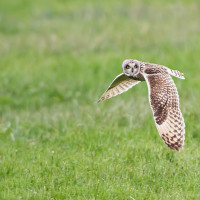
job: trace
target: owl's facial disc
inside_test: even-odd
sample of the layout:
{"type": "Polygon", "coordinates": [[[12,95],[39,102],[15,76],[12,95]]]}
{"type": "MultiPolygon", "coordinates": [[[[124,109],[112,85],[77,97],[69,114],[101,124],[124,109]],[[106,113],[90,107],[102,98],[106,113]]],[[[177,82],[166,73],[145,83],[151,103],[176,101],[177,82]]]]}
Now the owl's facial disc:
{"type": "Polygon", "coordinates": [[[138,74],[140,70],[140,66],[138,61],[136,60],[128,59],[124,61],[122,65],[123,73],[128,76],[133,77],[137,75],[138,74]]]}

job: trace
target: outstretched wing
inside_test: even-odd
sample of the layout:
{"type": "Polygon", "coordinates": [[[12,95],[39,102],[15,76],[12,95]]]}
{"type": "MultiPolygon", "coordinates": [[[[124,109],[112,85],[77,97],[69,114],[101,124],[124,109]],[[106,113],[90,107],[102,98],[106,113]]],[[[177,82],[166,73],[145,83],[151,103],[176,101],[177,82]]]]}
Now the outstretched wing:
{"type": "Polygon", "coordinates": [[[120,94],[126,91],[134,86],[139,83],[141,82],[136,80],[135,80],[127,76],[122,73],[123,74],[118,75],[113,81],[108,88],[101,97],[98,101],[97,103],[101,102],[112,97],[120,94]]]}
{"type": "Polygon", "coordinates": [[[177,89],[173,80],[169,74],[157,73],[159,74],[147,74],[144,76],[148,86],[149,92],[149,99],[150,103],[153,113],[156,126],[160,135],[169,148],[179,151],[183,148],[185,136],[185,125],[183,117],[179,107],[179,98],[178,94],[177,89]]]}

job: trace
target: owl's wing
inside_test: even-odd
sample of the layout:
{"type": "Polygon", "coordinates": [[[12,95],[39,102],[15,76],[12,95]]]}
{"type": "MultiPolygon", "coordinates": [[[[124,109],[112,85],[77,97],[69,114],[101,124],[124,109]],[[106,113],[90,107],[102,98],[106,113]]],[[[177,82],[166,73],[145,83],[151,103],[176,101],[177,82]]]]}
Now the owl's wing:
{"type": "Polygon", "coordinates": [[[156,126],[160,135],[169,148],[179,151],[183,148],[185,136],[185,125],[183,116],[179,107],[179,98],[177,89],[173,80],[169,74],[164,74],[158,73],[160,74],[147,74],[144,76],[148,86],[149,94],[149,99],[150,103],[153,113],[156,126]]]}
{"type": "Polygon", "coordinates": [[[123,74],[118,75],[113,81],[108,88],[101,97],[98,101],[97,103],[101,102],[112,97],[120,94],[126,91],[134,86],[139,83],[141,82],[136,80],[135,80],[127,76],[122,73],[123,74]]]}

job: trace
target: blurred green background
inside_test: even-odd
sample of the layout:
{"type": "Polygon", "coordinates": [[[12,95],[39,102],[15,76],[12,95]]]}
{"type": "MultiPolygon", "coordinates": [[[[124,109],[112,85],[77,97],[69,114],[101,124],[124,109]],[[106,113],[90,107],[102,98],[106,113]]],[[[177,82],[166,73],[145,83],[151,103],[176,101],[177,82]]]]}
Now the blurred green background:
{"type": "Polygon", "coordinates": [[[68,0],[48,1],[12,0],[14,1],[0,1],[0,153],[0,199],[128,199],[132,200],[165,199],[200,199],[200,132],[200,108],[199,104],[200,94],[199,74],[200,59],[200,0],[168,1],[153,0],[95,1],[68,0]],[[94,104],[117,74],[122,73],[121,64],[126,57],[161,64],[184,73],[187,80],[174,79],[179,92],[181,107],[186,122],[186,137],[184,150],[180,152],[175,152],[169,149],[162,141],[156,129],[149,104],[147,87],[145,82],[135,87],[126,93],[98,105],[94,104]]]}

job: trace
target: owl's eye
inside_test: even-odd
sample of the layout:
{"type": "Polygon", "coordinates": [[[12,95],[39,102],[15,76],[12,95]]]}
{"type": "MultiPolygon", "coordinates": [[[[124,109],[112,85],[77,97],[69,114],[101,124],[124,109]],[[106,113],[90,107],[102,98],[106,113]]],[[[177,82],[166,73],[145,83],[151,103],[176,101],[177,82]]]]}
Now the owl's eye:
{"type": "Polygon", "coordinates": [[[130,69],[130,66],[128,65],[127,64],[126,69],[130,69]]]}
{"type": "Polygon", "coordinates": [[[136,69],[137,67],[135,64],[134,68],[136,69]]]}

